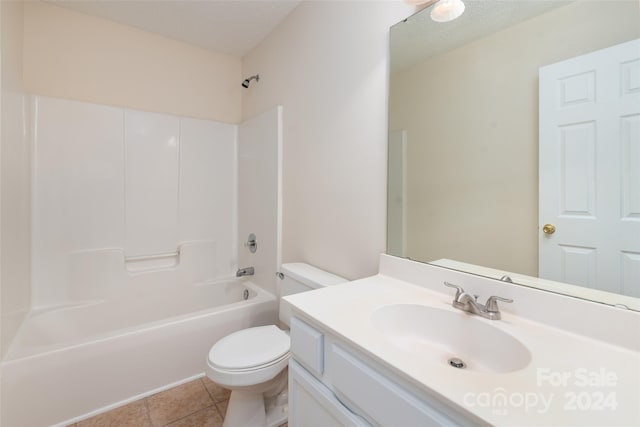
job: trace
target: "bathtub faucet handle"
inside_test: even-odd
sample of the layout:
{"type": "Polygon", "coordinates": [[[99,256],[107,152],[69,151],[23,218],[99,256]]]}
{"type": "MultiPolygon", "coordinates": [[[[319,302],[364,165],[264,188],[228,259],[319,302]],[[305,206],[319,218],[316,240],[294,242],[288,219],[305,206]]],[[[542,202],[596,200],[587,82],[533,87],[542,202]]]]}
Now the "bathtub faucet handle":
{"type": "Polygon", "coordinates": [[[244,246],[248,248],[251,253],[255,253],[257,250],[257,242],[255,234],[252,233],[248,235],[247,242],[244,243],[244,246]]]}

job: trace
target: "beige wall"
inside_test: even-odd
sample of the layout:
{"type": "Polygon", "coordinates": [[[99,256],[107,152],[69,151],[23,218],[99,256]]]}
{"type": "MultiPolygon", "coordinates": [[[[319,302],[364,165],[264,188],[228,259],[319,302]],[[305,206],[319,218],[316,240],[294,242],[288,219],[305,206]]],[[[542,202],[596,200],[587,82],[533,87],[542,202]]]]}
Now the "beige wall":
{"type": "Polygon", "coordinates": [[[584,2],[574,3],[396,73],[392,77],[390,130],[406,129],[408,134],[408,224],[407,255],[413,259],[430,260],[445,258],[537,276],[538,264],[538,67],[640,37],[638,2],[631,1],[611,7],[611,2],[584,2]]]}
{"type": "Polygon", "coordinates": [[[24,82],[27,92],[50,96],[218,121],[229,123],[239,123],[241,114],[241,58],[215,53],[167,38],[106,20],[40,2],[28,2],[25,6],[24,35],[24,82]]]}
{"type": "Polygon", "coordinates": [[[260,73],[260,81],[243,94],[243,118],[249,118],[278,104],[283,106],[283,261],[305,261],[349,278],[357,278],[376,273],[379,254],[385,251],[386,227],[386,191],[388,27],[409,15],[413,9],[402,2],[328,2],[312,1],[301,3],[272,34],[244,58],[243,69],[245,75],[260,73]]]}
{"type": "Polygon", "coordinates": [[[1,327],[0,358],[3,357],[20,323],[30,308],[30,154],[29,143],[25,130],[25,98],[22,80],[22,22],[23,8],[22,3],[2,1],[0,5],[1,21],[0,27],[2,75],[0,106],[1,115],[0,162],[0,273],[1,327]]]}

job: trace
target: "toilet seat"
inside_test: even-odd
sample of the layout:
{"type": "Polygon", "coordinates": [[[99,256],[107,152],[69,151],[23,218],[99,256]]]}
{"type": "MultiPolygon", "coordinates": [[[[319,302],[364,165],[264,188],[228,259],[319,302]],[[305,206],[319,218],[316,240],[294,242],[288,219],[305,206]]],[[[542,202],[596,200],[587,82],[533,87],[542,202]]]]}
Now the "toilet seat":
{"type": "Polygon", "coordinates": [[[225,369],[214,364],[210,363],[210,367],[218,369],[216,370],[232,373],[248,373],[268,368],[273,365],[277,364],[284,360],[288,360],[290,357],[290,353],[288,352],[276,359],[270,362],[265,363],[265,364],[253,367],[241,369],[225,369]]]}
{"type": "Polygon", "coordinates": [[[215,382],[223,386],[249,386],[267,381],[275,377],[287,366],[290,355],[290,340],[288,334],[274,325],[268,325],[240,330],[225,337],[216,343],[209,352],[207,362],[207,375],[215,382]]]}
{"type": "Polygon", "coordinates": [[[288,334],[274,325],[267,325],[240,330],[225,337],[212,346],[208,358],[210,364],[220,369],[230,371],[243,371],[265,366],[277,361],[290,351],[290,339],[288,334]]]}

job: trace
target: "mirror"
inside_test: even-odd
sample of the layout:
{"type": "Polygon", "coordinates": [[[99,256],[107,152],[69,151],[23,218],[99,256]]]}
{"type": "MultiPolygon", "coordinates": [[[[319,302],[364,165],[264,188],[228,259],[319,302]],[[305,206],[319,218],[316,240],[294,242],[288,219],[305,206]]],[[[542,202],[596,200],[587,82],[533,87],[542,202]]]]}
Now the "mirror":
{"type": "Polygon", "coordinates": [[[504,280],[640,311],[640,5],[637,0],[520,1],[466,0],[466,12],[457,20],[442,24],[430,20],[428,7],[391,28],[391,59],[389,104],[388,253],[459,270],[504,280]],[[603,103],[606,99],[622,99],[623,106],[603,103]],[[592,116],[603,112],[608,117],[592,116]]]}

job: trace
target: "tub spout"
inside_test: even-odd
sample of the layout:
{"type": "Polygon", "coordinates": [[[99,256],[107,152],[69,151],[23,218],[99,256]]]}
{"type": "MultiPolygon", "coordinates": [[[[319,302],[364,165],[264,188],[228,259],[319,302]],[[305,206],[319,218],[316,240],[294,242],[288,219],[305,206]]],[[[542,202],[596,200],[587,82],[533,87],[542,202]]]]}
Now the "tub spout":
{"type": "Polygon", "coordinates": [[[249,267],[245,268],[242,268],[237,270],[236,275],[236,277],[238,277],[254,275],[254,267],[249,267]]]}

